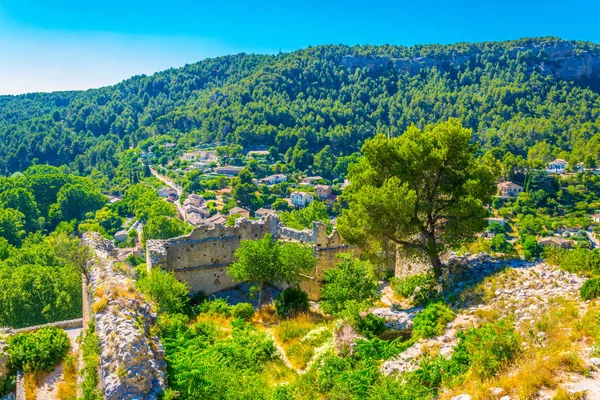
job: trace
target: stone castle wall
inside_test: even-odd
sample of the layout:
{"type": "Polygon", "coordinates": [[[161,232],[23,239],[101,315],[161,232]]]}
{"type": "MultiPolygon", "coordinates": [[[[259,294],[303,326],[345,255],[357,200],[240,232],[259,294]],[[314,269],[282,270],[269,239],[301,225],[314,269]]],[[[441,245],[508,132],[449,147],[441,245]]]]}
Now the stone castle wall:
{"type": "Polygon", "coordinates": [[[236,286],[238,283],[226,274],[228,266],[237,260],[234,254],[242,240],[260,239],[266,234],[270,234],[277,239],[293,241],[312,246],[317,258],[317,265],[314,271],[306,275],[300,286],[308,293],[311,300],[320,299],[320,288],[324,270],[335,266],[338,260],[335,256],[337,253],[351,251],[358,255],[358,249],[344,243],[335,229],[331,235],[327,235],[325,225],[321,222],[314,222],[312,230],[307,229],[300,231],[281,226],[276,216],[270,215],[264,219],[256,221],[239,218],[234,226],[222,226],[198,227],[188,235],[166,240],[152,240],[147,242],[147,268],[159,267],[173,272],[176,278],[189,284],[193,293],[201,291],[208,295],[236,286]]]}

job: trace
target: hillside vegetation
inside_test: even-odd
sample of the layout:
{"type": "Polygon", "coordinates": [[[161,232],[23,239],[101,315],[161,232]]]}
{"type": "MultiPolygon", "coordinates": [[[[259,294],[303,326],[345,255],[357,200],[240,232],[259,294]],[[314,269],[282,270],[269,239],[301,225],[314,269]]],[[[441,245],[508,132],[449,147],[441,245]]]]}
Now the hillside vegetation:
{"type": "Polygon", "coordinates": [[[533,162],[548,161],[556,156],[595,165],[600,151],[600,98],[598,94],[600,71],[600,45],[546,38],[496,43],[414,46],[318,46],[280,55],[254,55],[240,54],[212,59],[147,76],[137,76],[113,86],[85,91],[42,93],[0,97],[0,173],[7,174],[22,170],[35,163],[68,164],[74,171],[87,174],[96,169],[114,179],[121,152],[133,146],[147,148],[150,144],[176,141],[182,149],[198,143],[237,143],[246,147],[256,144],[276,147],[292,168],[304,171],[323,148],[333,158],[359,151],[364,139],[378,133],[397,135],[413,123],[419,126],[451,117],[460,117],[464,126],[473,129],[478,140],[497,157],[510,164],[519,163],[518,155],[533,162]]]}

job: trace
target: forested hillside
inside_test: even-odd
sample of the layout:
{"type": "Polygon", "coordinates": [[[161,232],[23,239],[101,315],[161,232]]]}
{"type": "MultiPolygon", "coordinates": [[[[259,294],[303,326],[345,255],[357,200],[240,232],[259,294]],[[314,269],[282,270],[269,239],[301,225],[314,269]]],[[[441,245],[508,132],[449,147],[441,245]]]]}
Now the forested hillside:
{"type": "Polygon", "coordinates": [[[460,117],[464,126],[472,128],[486,150],[494,149],[494,155],[500,159],[520,156],[534,163],[559,157],[594,165],[600,153],[600,45],[546,38],[496,43],[414,46],[319,46],[280,55],[237,55],[205,60],[198,63],[148,76],[136,76],[114,86],[85,91],[42,93],[0,97],[0,173],[7,175],[36,163],[69,164],[74,172],[88,174],[95,168],[111,179],[119,163],[120,152],[131,147],[174,140],[183,148],[193,144],[214,142],[237,143],[246,146],[257,144],[276,147],[293,169],[304,170],[312,161],[312,157],[328,144],[334,156],[347,155],[359,150],[364,139],[378,133],[397,135],[413,122],[419,126],[451,117],[460,117]]]}

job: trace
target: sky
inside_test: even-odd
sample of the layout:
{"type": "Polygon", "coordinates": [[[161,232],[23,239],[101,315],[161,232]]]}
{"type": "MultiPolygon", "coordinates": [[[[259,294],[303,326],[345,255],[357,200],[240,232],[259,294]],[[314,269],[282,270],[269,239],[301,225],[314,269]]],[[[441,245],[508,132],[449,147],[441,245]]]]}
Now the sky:
{"type": "Polygon", "coordinates": [[[330,44],[390,44],[403,45],[511,40],[526,37],[552,36],[600,43],[600,0],[543,1],[535,0],[467,0],[391,1],[322,0],[252,1],[230,0],[163,1],[93,0],[0,0],[0,94],[18,94],[32,92],[96,88],[117,83],[133,75],[146,74],[199,61],[206,58],[235,53],[265,53],[288,52],[311,45],[330,44]]]}

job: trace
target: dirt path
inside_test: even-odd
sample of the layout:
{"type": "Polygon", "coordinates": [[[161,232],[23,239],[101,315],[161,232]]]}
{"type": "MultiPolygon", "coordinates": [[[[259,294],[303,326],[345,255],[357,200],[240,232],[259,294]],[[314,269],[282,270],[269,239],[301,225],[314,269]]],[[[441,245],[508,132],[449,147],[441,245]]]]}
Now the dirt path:
{"type": "MultiPolygon", "coordinates": [[[[63,367],[64,363],[61,363],[58,367],[44,378],[40,384],[36,394],[36,400],[54,400],[57,398],[58,384],[62,381],[63,375],[63,367]]],[[[69,337],[71,344],[71,352],[76,353],[79,348],[79,344],[77,343],[77,339],[83,328],[73,328],[71,329],[65,329],[65,331],[69,337]]]]}

